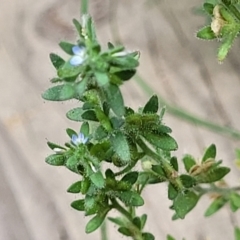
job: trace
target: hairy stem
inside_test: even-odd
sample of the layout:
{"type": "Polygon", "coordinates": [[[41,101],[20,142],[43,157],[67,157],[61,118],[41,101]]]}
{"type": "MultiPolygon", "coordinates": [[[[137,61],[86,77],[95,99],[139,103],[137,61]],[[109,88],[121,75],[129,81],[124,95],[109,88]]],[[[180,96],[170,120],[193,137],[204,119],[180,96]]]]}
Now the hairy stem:
{"type": "Polygon", "coordinates": [[[167,176],[169,182],[171,183],[179,189],[179,190],[184,189],[184,188],[180,179],[177,175],[179,175],[178,174],[169,162],[169,161],[164,158],[164,157],[159,155],[154,152],[145,144],[143,140],[139,138],[137,141],[137,143],[147,155],[155,160],[161,164],[167,176]]]}

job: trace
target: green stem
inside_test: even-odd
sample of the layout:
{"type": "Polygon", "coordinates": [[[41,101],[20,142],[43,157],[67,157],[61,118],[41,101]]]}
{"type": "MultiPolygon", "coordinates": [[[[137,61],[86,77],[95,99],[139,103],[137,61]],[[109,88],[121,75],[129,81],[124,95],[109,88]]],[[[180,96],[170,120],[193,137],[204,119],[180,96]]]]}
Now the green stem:
{"type": "Polygon", "coordinates": [[[131,222],[132,222],[132,218],[131,214],[118,203],[116,199],[111,199],[112,203],[112,208],[115,208],[117,210],[131,222]]]}
{"type": "Polygon", "coordinates": [[[126,217],[128,221],[128,226],[127,224],[128,229],[131,229],[132,234],[133,232],[132,238],[135,240],[143,240],[142,233],[132,222],[133,218],[130,212],[129,212],[125,209],[118,203],[116,199],[111,199],[112,203],[112,208],[114,208],[118,211],[124,216],[126,217]]]}
{"type": "MultiPolygon", "coordinates": [[[[232,128],[219,125],[212,122],[207,121],[192,114],[188,112],[181,108],[174,106],[170,104],[164,99],[163,100],[162,96],[158,95],[159,101],[161,104],[166,106],[168,112],[173,115],[179,118],[188,122],[196,125],[201,126],[214,132],[231,137],[236,139],[240,139],[240,132],[237,130],[232,128]]],[[[144,92],[148,95],[153,95],[154,91],[139,75],[136,75],[135,78],[137,82],[144,92]]]]}
{"type": "Polygon", "coordinates": [[[102,224],[100,229],[101,233],[101,240],[108,240],[107,229],[107,225],[105,220],[103,223],[104,224],[102,224]]]}
{"type": "Polygon", "coordinates": [[[199,186],[195,187],[195,191],[196,189],[201,195],[206,194],[213,193],[217,193],[221,195],[224,195],[229,196],[230,193],[236,191],[240,191],[240,186],[229,188],[225,188],[217,187],[217,186],[213,184],[212,186],[211,184],[209,188],[203,188],[199,186]]]}
{"type": "Polygon", "coordinates": [[[88,0],[81,0],[81,9],[80,10],[81,16],[88,13],[88,0]]]}
{"type": "Polygon", "coordinates": [[[174,168],[172,166],[164,157],[159,155],[154,152],[146,145],[142,139],[138,138],[137,141],[137,143],[147,155],[155,160],[157,160],[162,166],[166,174],[166,177],[169,179],[167,180],[179,189],[179,190],[184,189],[184,186],[182,184],[181,180],[176,176],[176,172],[174,168]]]}

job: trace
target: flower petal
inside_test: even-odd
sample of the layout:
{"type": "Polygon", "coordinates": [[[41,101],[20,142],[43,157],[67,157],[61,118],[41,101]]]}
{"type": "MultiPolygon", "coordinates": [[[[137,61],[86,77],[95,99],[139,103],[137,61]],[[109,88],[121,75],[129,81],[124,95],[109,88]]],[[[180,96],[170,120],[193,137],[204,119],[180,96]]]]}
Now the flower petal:
{"type": "Polygon", "coordinates": [[[81,46],[82,47],[77,46],[73,46],[72,49],[72,50],[75,56],[76,55],[83,56],[84,52],[85,52],[85,48],[81,46]]]}
{"type": "Polygon", "coordinates": [[[77,145],[78,137],[77,135],[73,134],[71,140],[75,145],[77,145]]]}
{"type": "Polygon", "coordinates": [[[84,60],[83,57],[75,55],[76,56],[73,56],[70,60],[70,64],[73,66],[78,66],[82,64],[84,60]]]}

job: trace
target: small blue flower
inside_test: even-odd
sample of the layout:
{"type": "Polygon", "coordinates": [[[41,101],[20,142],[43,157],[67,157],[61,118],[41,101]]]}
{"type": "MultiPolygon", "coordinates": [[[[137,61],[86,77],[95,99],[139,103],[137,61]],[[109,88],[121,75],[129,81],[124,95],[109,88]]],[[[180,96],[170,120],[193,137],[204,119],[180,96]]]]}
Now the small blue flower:
{"type": "Polygon", "coordinates": [[[70,64],[73,66],[78,66],[82,64],[84,62],[85,58],[85,47],[81,46],[73,46],[72,49],[72,53],[73,51],[74,55],[70,60],[70,64]]]}
{"type": "Polygon", "coordinates": [[[71,139],[72,143],[74,143],[76,145],[85,144],[88,140],[88,138],[84,136],[84,135],[83,133],[79,133],[78,135],[73,134],[71,139]]]}

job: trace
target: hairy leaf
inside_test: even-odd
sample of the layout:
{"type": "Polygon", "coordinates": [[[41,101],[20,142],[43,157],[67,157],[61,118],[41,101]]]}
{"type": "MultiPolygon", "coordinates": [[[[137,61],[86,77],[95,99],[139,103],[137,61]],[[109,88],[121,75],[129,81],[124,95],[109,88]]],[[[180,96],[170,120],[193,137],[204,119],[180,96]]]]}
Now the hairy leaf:
{"type": "Polygon", "coordinates": [[[188,193],[179,193],[177,197],[175,198],[173,202],[173,206],[179,218],[184,219],[187,213],[191,211],[196,205],[199,199],[199,196],[195,193],[191,191],[186,192],[188,193]]]}

